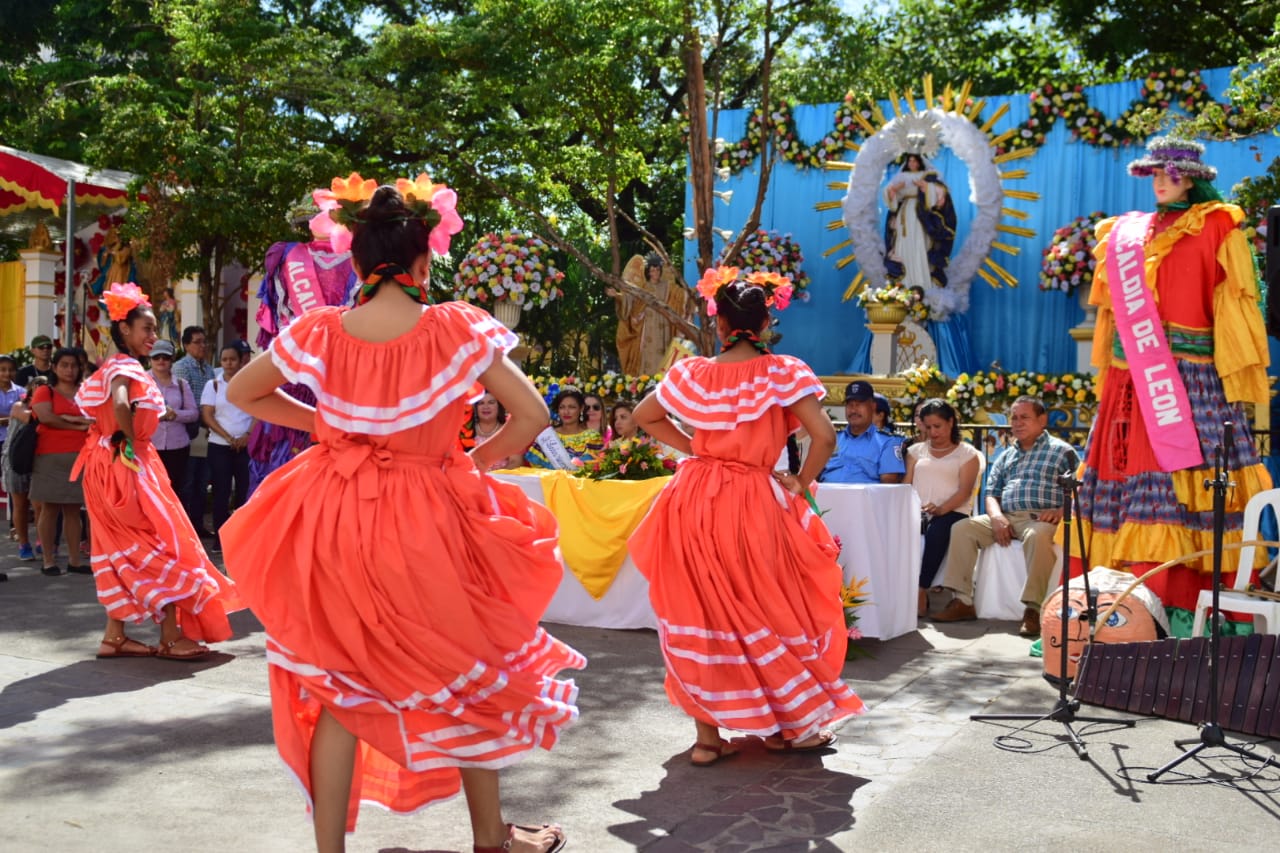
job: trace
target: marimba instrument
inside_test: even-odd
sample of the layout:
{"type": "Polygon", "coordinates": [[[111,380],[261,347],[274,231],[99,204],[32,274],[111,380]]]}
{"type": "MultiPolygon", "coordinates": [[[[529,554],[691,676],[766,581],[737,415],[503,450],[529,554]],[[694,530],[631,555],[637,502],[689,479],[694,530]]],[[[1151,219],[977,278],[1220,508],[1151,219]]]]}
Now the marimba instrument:
{"type": "MultiPolygon", "coordinates": [[[[1209,717],[1208,638],[1171,638],[1149,642],[1088,644],[1080,661],[1074,696],[1082,702],[1133,713],[1193,723],[1205,722],[1209,717]]],[[[1251,735],[1280,738],[1280,638],[1272,634],[1220,637],[1218,666],[1219,694],[1218,723],[1225,729],[1251,735]]]]}

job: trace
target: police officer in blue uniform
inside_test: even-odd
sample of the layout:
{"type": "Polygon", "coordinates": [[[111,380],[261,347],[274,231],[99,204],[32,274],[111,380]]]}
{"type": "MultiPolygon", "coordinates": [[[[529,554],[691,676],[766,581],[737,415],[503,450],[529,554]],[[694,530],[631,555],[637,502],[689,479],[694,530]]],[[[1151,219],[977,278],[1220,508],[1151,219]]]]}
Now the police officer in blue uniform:
{"type": "Polygon", "coordinates": [[[848,427],[837,434],[837,448],[818,478],[820,482],[837,483],[900,483],[905,475],[905,465],[902,456],[902,442],[899,437],[875,428],[876,401],[874,388],[868,381],[859,380],[849,383],[845,391],[845,411],[848,427]]]}

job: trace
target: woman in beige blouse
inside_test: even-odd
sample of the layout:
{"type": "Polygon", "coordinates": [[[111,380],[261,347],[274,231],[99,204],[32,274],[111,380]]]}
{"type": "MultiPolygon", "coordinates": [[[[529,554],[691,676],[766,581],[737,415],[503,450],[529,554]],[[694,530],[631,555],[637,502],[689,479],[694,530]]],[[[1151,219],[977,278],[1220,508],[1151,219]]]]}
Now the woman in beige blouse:
{"type": "Polygon", "coordinates": [[[943,400],[934,398],[926,401],[920,408],[918,414],[926,440],[912,444],[907,453],[905,482],[914,485],[922,505],[922,531],[925,540],[919,581],[918,616],[923,617],[928,609],[927,592],[948,550],[951,526],[972,514],[976,489],[986,462],[979,450],[961,439],[955,409],[943,400]]]}

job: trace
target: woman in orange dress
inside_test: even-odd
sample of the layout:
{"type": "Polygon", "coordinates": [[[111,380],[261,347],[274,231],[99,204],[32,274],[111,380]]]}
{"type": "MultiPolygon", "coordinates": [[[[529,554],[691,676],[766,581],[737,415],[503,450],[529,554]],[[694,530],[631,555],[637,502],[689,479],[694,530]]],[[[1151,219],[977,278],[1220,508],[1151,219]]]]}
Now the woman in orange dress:
{"type": "Polygon", "coordinates": [[[139,361],[157,340],[156,319],[147,298],[135,284],[114,283],[104,295],[112,325],[111,334],[119,352],[102,363],[81,385],[75,402],[94,419],[71,476],[81,471],[85,503],[93,533],[91,562],[99,599],[107,610],[107,625],[96,657],[109,658],[155,656],[170,660],[193,661],[207,656],[210,650],[199,641],[223,641],[232,635],[226,613],[242,608],[233,583],[219,572],[208,559],[168,479],[162,460],[150,440],[166,407],[162,393],[139,361]],[[160,623],[160,646],[155,649],[125,636],[125,622],[141,622],[149,618],[160,623]]]}
{"type": "Polygon", "coordinates": [[[834,428],[819,403],[825,389],[807,365],[794,357],[770,354],[758,337],[769,325],[769,307],[785,308],[791,296],[790,281],[774,274],[753,273],[740,280],[738,268],[709,269],[697,289],[710,301],[723,351],[716,358],[691,358],[678,362],[633,413],[642,430],[688,455],[629,542],[630,555],[648,580],[667,668],[665,685],[669,699],[694,719],[697,735],[691,762],[704,767],[737,751],[719,735],[721,726],[762,737],[771,750],[822,749],[837,739],[828,726],[862,711],[862,703],[841,678],[847,643],[840,593],[842,579],[834,540],[806,502],[807,490],[835,447],[834,428]],[[811,448],[797,476],[772,470],[790,434],[803,426],[811,438],[811,448]],[[692,440],[668,418],[671,413],[696,429],[692,440]]]}
{"type": "Polygon", "coordinates": [[[253,359],[228,385],[229,400],[256,418],[313,433],[317,443],[269,476],[222,530],[225,559],[247,602],[266,628],[276,746],[307,793],[319,852],[341,851],[363,801],[405,814],[465,791],[477,851],[553,851],[565,844],[560,828],[509,826],[502,817],[497,771],[539,747],[549,750],[577,716],[575,684],[554,677],[560,670],[584,667],[585,659],[537,624],[563,576],[554,517],[515,488],[482,473],[496,460],[519,454],[548,423],[548,412],[535,388],[504,355],[519,340],[489,314],[464,303],[424,305],[432,252],[442,253],[460,226],[453,192],[422,177],[382,188],[355,175],[315,194],[322,211],[312,230],[352,229],[351,257],[363,284],[355,309],[319,308],[300,316],[273,341],[267,358],[253,359]],[[468,456],[457,445],[465,405],[479,399],[486,388],[505,406],[510,418],[468,456]],[[314,410],[277,390],[283,382],[306,384],[317,396],[314,410]]]}

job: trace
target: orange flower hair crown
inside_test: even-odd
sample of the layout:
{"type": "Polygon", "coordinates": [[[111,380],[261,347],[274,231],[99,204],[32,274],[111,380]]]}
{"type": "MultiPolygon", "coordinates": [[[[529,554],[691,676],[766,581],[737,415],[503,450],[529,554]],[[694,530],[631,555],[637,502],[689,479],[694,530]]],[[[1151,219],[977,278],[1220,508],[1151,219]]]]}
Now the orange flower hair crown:
{"type": "Polygon", "coordinates": [[[715,316],[718,310],[716,300],[721,290],[728,285],[739,280],[766,290],[766,306],[779,311],[784,310],[789,306],[794,287],[791,280],[780,274],[760,271],[743,274],[739,267],[711,267],[706,270],[696,288],[698,292],[708,303],[707,308],[708,316],[715,316]]]}
{"type": "MultiPolygon", "coordinates": [[[[360,212],[372,198],[379,184],[354,172],[345,179],[336,176],[328,189],[320,188],[313,191],[313,198],[321,212],[310,220],[311,230],[318,239],[329,239],[334,252],[349,252],[353,228],[360,223],[360,212]]],[[[452,235],[462,231],[463,223],[456,211],[457,197],[455,192],[444,184],[434,184],[424,172],[412,180],[400,178],[393,184],[403,198],[410,218],[421,220],[429,230],[429,246],[432,252],[442,256],[448,252],[452,235]]]]}
{"type": "Polygon", "coordinates": [[[130,311],[139,306],[149,308],[153,306],[145,293],[134,282],[122,283],[111,283],[110,287],[103,295],[103,301],[106,306],[110,320],[114,322],[126,319],[130,311]]]}

